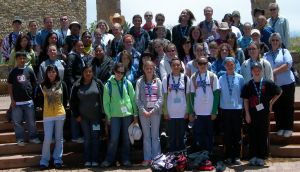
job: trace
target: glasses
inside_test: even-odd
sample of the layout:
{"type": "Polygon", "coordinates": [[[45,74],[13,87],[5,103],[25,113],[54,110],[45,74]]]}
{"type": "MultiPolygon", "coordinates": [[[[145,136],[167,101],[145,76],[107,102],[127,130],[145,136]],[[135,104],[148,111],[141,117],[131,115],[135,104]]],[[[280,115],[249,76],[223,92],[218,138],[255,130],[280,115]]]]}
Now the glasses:
{"type": "Polygon", "coordinates": [[[173,50],[168,50],[168,52],[175,52],[175,49],[171,49],[173,50]]]}
{"type": "Polygon", "coordinates": [[[279,40],[277,39],[273,39],[270,41],[275,42],[279,42],[279,40]]]}
{"type": "Polygon", "coordinates": [[[278,9],[274,8],[272,9],[268,9],[271,11],[276,11],[278,9]]]}
{"type": "Polygon", "coordinates": [[[199,67],[200,66],[203,65],[207,65],[209,63],[207,62],[198,62],[199,67]]]}
{"type": "Polygon", "coordinates": [[[248,51],[252,51],[257,50],[257,48],[248,48],[248,51]]]}
{"type": "Polygon", "coordinates": [[[157,19],[158,22],[163,22],[165,20],[163,19],[157,19]]]}
{"type": "Polygon", "coordinates": [[[59,20],[63,21],[67,21],[69,19],[65,18],[63,18],[59,20]]]}
{"type": "Polygon", "coordinates": [[[145,17],[152,17],[152,15],[145,15],[145,17]]]}
{"type": "Polygon", "coordinates": [[[125,72],[121,71],[117,71],[119,70],[115,71],[116,74],[124,75],[125,72]]]}

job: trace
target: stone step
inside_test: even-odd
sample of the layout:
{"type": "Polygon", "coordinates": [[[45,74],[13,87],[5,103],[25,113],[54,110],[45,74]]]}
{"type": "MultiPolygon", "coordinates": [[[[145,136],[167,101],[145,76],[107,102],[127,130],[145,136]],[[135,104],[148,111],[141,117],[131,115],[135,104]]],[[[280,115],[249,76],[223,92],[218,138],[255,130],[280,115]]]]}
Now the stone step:
{"type": "Polygon", "coordinates": [[[4,110],[0,110],[0,122],[4,121],[5,123],[7,121],[6,116],[6,111],[4,110]]]}
{"type": "MultiPolygon", "coordinates": [[[[0,132],[12,132],[14,131],[13,124],[9,122],[0,122],[0,132]]],[[[43,121],[36,121],[36,126],[38,130],[43,130],[43,121]]],[[[23,125],[26,126],[26,124],[24,121],[23,125]]]]}
{"type": "MultiPolygon", "coordinates": [[[[40,154],[16,154],[18,155],[0,156],[0,169],[11,169],[16,168],[33,167],[38,166],[41,156],[40,154]]],[[[68,152],[70,153],[64,153],[63,158],[64,164],[72,166],[74,166],[74,163],[78,164],[83,162],[83,155],[80,153],[72,152],[68,152]]]]}
{"type": "MultiPolygon", "coordinates": [[[[294,127],[293,131],[296,132],[300,132],[300,121],[294,121],[294,127]]],[[[276,122],[274,121],[270,121],[270,131],[272,132],[276,132],[277,131],[276,128],[276,122]]]]}
{"type": "MultiPolygon", "coordinates": [[[[1,155],[9,155],[26,154],[41,153],[42,149],[42,143],[40,144],[33,144],[29,143],[24,146],[19,146],[15,143],[6,143],[4,144],[0,144],[0,149],[1,155]]],[[[83,144],[80,144],[72,142],[65,142],[64,145],[64,152],[82,152],[83,150],[83,144]]],[[[55,144],[52,144],[52,150],[54,145],[55,144]]]]}
{"type": "Polygon", "coordinates": [[[271,157],[275,157],[292,158],[299,158],[300,156],[300,146],[299,144],[297,145],[271,145],[270,148],[270,155],[271,157]]]}
{"type": "MultiPolygon", "coordinates": [[[[288,138],[283,137],[281,136],[277,136],[276,132],[270,132],[270,144],[273,145],[289,145],[291,144],[298,145],[296,144],[300,145],[300,132],[294,132],[292,136],[288,138]]],[[[300,154],[299,155],[300,157],[300,154]]]]}
{"type": "MultiPolygon", "coordinates": [[[[297,121],[299,120],[300,122],[300,110],[295,110],[294,113],[294,120],[297,121]]],[[[272,113],[274,112],[270,113],[270,121],[275,121],[274,113],[272,113]]]]}
{"type": "MultiPolygon", "coordinates": [[[[14,143],[16,142],[15,133],[13,132],[7,132],[3,133],[0,133],[0,144],[7,143],[14,143]]],[[[26,130],[24,136],[25,141],[28,140],[28,133],[26,130]]],[[[39,130],[41,131],[38,131],[38,133],[41,137],[43,135],[43,131],[39,130]]]]}

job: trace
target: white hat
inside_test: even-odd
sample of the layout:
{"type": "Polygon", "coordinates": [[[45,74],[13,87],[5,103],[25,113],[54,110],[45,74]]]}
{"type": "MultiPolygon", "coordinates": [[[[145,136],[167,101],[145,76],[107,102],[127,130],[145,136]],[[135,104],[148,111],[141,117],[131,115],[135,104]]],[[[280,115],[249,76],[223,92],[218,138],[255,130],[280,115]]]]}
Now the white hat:
{"type": "Polygon", "coordinates": [[[142,135],[142,132],[140,127],[138,123],[131,123],[129,127],[128,128],[129,137],[131,144],[134,144],[134,140],[140,140],[142,135]]]}
{"type": "Polygon", "coordinates": [[[259,35],[261,35],[259,30],[257,29],[252,29],[251,31],[251,35],[255,34],[255,33],[259,35]]]}

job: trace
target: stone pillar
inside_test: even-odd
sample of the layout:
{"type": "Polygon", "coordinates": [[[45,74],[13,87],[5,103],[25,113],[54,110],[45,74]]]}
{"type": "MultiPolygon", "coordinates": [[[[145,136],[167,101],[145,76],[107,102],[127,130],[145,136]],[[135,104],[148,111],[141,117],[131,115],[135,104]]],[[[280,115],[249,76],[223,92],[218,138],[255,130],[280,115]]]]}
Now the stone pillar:
{"type": "Polygon", "coordinates": [[[97,0],[97,20],[103,19],[107,21],[110,25],[109,17],[115,13],[121,13],[121,9],[120,0],[97,0]]]}
{"type": "Polygon", "coordinates": [[[276,0],[251,0],[251,15],[254,16],[252,15],[255,8],[257,8],[264,9],[265,11],[265,15],[268,19],[270,17],[270,13],[268,9],[269,4],[273,2],[276,2],[276,0]]]}

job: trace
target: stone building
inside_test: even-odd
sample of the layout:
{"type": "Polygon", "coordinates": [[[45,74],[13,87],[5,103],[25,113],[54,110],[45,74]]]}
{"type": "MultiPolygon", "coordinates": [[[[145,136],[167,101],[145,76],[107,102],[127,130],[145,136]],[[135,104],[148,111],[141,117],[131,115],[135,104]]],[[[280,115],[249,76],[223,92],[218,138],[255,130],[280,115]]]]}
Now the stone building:
{"type": "Polygon", "coordinates": [[[96,0],[97,6],[97,20],[103,19],[107,21],[109,21],[109,16],[113,15],[115,13],[120,13],[121,15],[121,0],[96,0]]]}
{"type": "Polygon", "coordinates": [[[1,10],[0,17],[1,24],[0,27],[0,34],[2,37],[11,31],[11,24],[13,19],[17,16],[23,20],[23,30],[27,30],[28,20],[38,20],[39,27],[43,27],[43,18],[46,16],[53,16],[55,24],[55,28],[59,27],[59,17],[62,15],[68,15],[70,22],[75,20],[82,24],[83,28],[86,28],[86,0],[0,0],[0,12],[1,10]]]}
{"type": "Polygon", "coordinates": [[[253,10],[256,8],[264,9],[265,11],[265,15],[268,19],[270,17],[270,13],[268,9],[269,4],[272,3],[276,2],[276,0],[251,0],[251,5],[252,13],[253,15],[253,10]]]}

